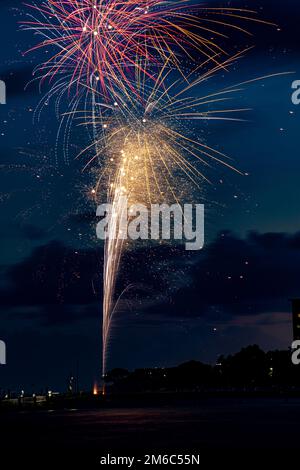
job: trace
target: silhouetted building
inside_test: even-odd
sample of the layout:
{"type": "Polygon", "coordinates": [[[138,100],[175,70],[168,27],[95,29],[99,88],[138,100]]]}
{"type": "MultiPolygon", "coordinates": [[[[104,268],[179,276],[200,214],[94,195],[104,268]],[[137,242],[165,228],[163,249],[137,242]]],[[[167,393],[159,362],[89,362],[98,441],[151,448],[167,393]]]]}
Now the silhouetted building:
{"type": "Polygon", "coordinates": [[[296,340],[300,340],[300,299],[291,299],[292,303],[293,324],[293,339],[296,340]]]}

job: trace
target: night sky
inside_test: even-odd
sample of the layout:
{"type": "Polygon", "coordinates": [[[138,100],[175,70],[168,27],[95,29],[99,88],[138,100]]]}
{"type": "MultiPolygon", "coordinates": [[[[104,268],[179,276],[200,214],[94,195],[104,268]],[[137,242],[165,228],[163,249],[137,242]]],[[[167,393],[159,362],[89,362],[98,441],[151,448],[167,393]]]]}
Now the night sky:
{"type": "MultiPolygon", "coordinates": [[[[299,181],[300,165],[298,146],[300,111],[291,101],[291,82],[300,78],[299,47],[297,36],[300,6],[296,0],[281,2],[262,0],[220,2],[206,0],[214,6],[251,7],[281,27],[251,26],[254,39],[239,35],[236,44],[241,48],[254,42],[256,47],[230,69],[230,73],[222,73],[203,85],[203,94],[261,76],[283,72],[293,73],[245,85],[235,98],[233,106],[250,109],[244,122],[211,122],[200,129],[210,145],[231,156],[235,165],[249,175],[244,177],[216,166],[212,185],[205,187],[206,221],[205,249],[200,252],[187,253],[179,246],[139,246],[124,256],[118,283],[119,291],[131,282],[135,287],[123,302],[114,322],[110,351],[109,366],[130,368],[174,365],[192,359],[214,363],[219,355],[234,352],[246,345],[256,343],[265,349],[288,348],[292,338],[289,297],[300,296],[300,236],[299,213],[300,187],[299,181]]],[[[82,174],[82,162],[74,158],[90,142],[84,129],[77,127],[70,137],[69,163],[63,157],[63,138],[57,138],[58,124],[51,102],[38,121],[33,122],[34,111],[47,88],[45,83],[40,94],[36,84],[29,84],[33,69],[41,59],[41,54],[21,55],[36,41],[29,32],[20,31],[18,23],[24,19],[24,7],[16,0],[2,0],[0,6],[2,28],[0,77],[7,84],[7,105],[0,105],[0,153],[1,157],[0,190],[1,243],[0,256],[0,336],[7,343],[7,365],[0,368],[0,388],[16,390],[65,389],[68,376],[78,368],[81,388],[90,389],[101,368],[101,351],[102,247],[95,235],[95,208],[88,196],[90,182],[88,174],[82,174]]]]}

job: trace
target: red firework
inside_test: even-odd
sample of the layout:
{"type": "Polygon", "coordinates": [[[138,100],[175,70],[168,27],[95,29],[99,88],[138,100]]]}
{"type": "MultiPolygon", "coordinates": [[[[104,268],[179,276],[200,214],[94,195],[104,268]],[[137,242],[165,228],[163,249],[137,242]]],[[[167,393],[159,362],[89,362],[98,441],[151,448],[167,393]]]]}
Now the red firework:
{"type": "Polygon", "coordinates": [[[203,61],[218,61],[225,52],[216,42],[216,38],[226,38],[225,34],[215,30],[228,27],[247,32],[240,27],[230,22],[233,18],[235,21],[246,20],[259,21],[254,18],[255,12],[246,10],[227,8],[223,9],[213,8],[188,7],[187,1],[176,0],[168,2],[160,0],[47,0],[40,4],[29,5],[34,11],[29,20],[23,23],[24,29],[32,29],[44,39],[30,50],[56,48],[55,53],[38,68],[43,79],[56,77],[62,74],[68,74],[68,86],[84,84],[90,86],[92,78],[99,83],[102,92],[119,87],[130,87],[132,76],[141,73],[151,77],[151,65],[159,66],[167,61],[179,68],[180,59],[183,55],[192,59],[193,49],[203,61]]]}

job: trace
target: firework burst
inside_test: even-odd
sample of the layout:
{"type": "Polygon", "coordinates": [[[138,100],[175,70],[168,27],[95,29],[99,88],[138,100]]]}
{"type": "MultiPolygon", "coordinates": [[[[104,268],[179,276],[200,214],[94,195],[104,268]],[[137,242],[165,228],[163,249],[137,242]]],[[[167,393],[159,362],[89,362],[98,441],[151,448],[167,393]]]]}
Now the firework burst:
{"type": "Polygon", "coordinates": [[[176,79],[167,64],[162,68],[155,81],[142,79],[137,86],[138,95],[123,95],[114,93],[110,94],[110,103],[97,101],[98,114],[94,115],[84,110],[75,112],[75,119],[84,120],[83,125],[91,125],[96,128],[98,139],[94,153],[95,142],[81,152],[78,157],[85,155],[87,159],[83,169],[87,168],[94,163],[101,164],[101,176],[97,185],[97,192],[110,181],[110,185],[115,185],[112,181],[119,179],[118,172],[122,172],[123,185],[132,199],[151,204],[160,194],[163,200],[167,197],[167,189],[174,198],[177,177],[180,171],[197,186],[208,179],[198,167],[210,167],[213,162],[222,164],[233,170],[225,155],[207,146],[199,136],[199,121],[209,121],[213,120],[234,121],[242,120],[234,114],[246,109],[227,108],[226,104],[240,87],[236,87],[200,96],[199,91],[204,84],[224,66],[229,67],[240,57],[240,53],[201,75],[191,73],[183,79],[180,77],[176,79]],[[174,185],[170,183],[174,175],[174,185]],[[106,183],[102,180],[106,174],[106,183]],[[221,105],[219,110],[216,105],[221,105]]]}
{"type": "Polygon", "coordinates": [[[76,119],[83,119],[84,125],[89,124],[97,129],[98,140],[96,144],[97,151],[93,153],[94,142],[78,156],[87,158],[84,169],[91,166],[98,167],[100,175],[93,191],[95,200],[100,203],[108,187],[108,200],[112,206],[113,222],[110,226],[105,245],[104,274],[103,325],[103,373],[106,372],[108,349],[112,322],[118,303],[114,298],[117,275],[123,251],[128,245],[127,237],[115,236],[120,221],[127,213],[127,205],[143,204],[149,207],[152,204],[181,202],[183,198],[191,197],[194,187],[203,192],[203,182],[210,182],[205,172],[217,163],[241,174],[226,155],[208,145],[205,140],[199,137],[199,122],[213,120],[238,121],[242,118],[236,114],[247,110],[228,107],[227,103],[239,87],[199,96],[199,89],[208,79],[225,66],[229,67],[240,56],[238,54],[203,75],[191,74],[183,80],[181,76],[175,79],[173,75],[176,71],[169,69],[168,64],[158,74],[155,82],[144,78],[138,82],[138,95],[132,94],[128,100],[128,95],[112,94],[109,102],[98,102],[99,112],[95,119],[93,114],[86,115],[87,111],[76,112],[76,119]]]}
{"type": "Polygon", "coordinates": [[[265,22],[257,17],[255,11],[243,9],[227,8],[210,8],[192,5],[187,1],[177,0],[173,1],[151,0],[47,0],[39,4],[29,5],[33,12],[22,28],[32,30],[43,39],[30,50],[42,49],[48,52],[55,51],[36,71],[37,76],[43,80],[63,77],[68,89],[75,85],[77,94],[84,84],[89,87],[92,79],[97,80],[99,91],[105,95],[108,86],[133,92],[132,77],[137,70],[151,78],[151,72],[148,65],[159,67],[167,61],[180,70],[182,58],[188,59],[199,66],[212,62],[220,64],[227,52],[222,45],[226,40],[230,31],[237,31],[250,35],[243,25],[246,22],[265,22]]]}
{"type": "MultiPolygon", "coordinates": [[[[126,209],[123,202],[125,195],[130,204],[137,202],[149,204],[153,202],[180,201],[184,186],[192,184],[201,189],[203,181],[209,181],[204,170],[217,163],[238,172],[226,155],[210,147],[198,135],[194,126],[202,120],[241,120],[233,114],[240,110],[228,108],[225,104],[237,87],[199,97],[196,92],[198,86],[220,69],[227,69],[241,53],[232,57],[226,46],[231,32],[252,35],[243,24],[251,22],[272,24],[258,18],[255,11],[235,8],[210,8],[192,4],[184,0],[46,0],[30,6],[33,12],[23,25],[24,29],[33,30],[42,40],[30,50],[44,50],[50,57],[35,69],[35,79],[42,83],[48,79],[52,86],[46,97],[47,101],[55,94],[57,113],[61,99],[68,91],[70,108],[63,118],[68,123],[64,139],[68,140],[70,126],[75,118],[83,119],[83,125],[92,125],[93,143],[80,155],[89,155],[84,169],[96,163],[101,174],[93,190],[93,196],[97,202],[104,189],[113,207],[115,220],[110,229],[114,232],[126,209]],[[221,110],[212,109],[217,103],[222,104],[221,110]],[[78,109],[83,99],[84,111],[78,109]]],[[[117,274],[125,240],[109,233],[105,245],[103,319],[103,373],[106,373],[108,344],[112,319],[118,303],[114,299],[117,274]]]]}

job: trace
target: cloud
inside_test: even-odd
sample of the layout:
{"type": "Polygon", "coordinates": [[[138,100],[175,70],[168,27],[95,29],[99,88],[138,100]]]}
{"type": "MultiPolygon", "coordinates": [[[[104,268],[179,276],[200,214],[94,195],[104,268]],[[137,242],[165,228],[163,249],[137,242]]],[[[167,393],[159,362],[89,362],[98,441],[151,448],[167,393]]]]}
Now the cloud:
{"type": "Polygon", "coordinates": [[[97,301],[100,296],[102,256],[93,250],[76,250],[68,247],[58,242],[51,242],[43,246],[36,248],[28,258],[8,269],[6,273],[7,282],[1,293],[1,304],[2,310],[10,309],[20,316],[30,319],[37,318],[47,323],[72,322],[78,317],[78,312],[87,311],[89,306],[97,301]]]}
{"type": "Polygon", "coordinates": [[[289,307],[289,298],[300,295],[299,277],[300,267],[300,232],[293,235],[282,233],[270,233],[260,234],[255,232],[249,233],[245,239],[240,238],[229,232],[221,235],[202,252],[189,271],[189,284],[177,290],[165,305],[160,305],[160,311],[171,314],[193,316],[201,316],[208,315],[213,319],[224,315],[240,315],[259,314],[276,311],[287,311],[289,307]]]}
{"type": "MultiPolygon", "coordinates": [[[[135,310],[168,317],[196,318],[201,317],[221,321],[229,317],[264,314],[268,312],[283,312],[289,310],[289,298],[300,294],[299,278],[300,264],[300,234],[270,233],[263,234],[252,232],[245,238],[240,238],[229,231],[221,234],[200,253],[185,252],[183,247],[163,246],[144,247],[125,253],[119,274],[116,295],[120,294],[124,286],[132,286],[124,296],[123,300],[128,306],[133,305],[135,310]]],[[[79,318],[83,310],[88,315],[94,315],[94,305],[102,300],[101,288],[103,259],[101,251],[91,250],[76,250],[55,241],[34,250],[29,258],[10,268],[6,273],[7,282],[1,293],[1,301],[2,307],[15,309],[29,318],[30,309],[39,311],[37,317],[47,323],[72,322],[79,318]]]]}

